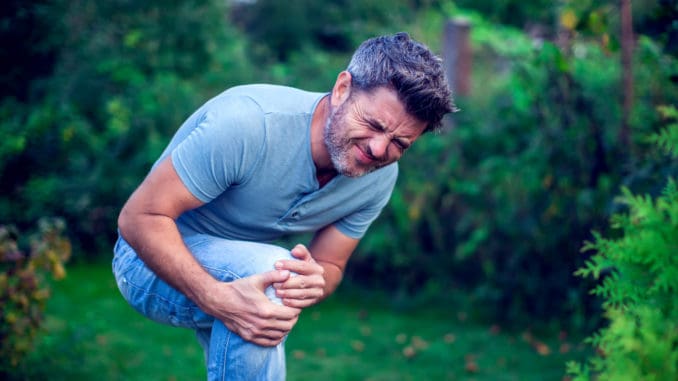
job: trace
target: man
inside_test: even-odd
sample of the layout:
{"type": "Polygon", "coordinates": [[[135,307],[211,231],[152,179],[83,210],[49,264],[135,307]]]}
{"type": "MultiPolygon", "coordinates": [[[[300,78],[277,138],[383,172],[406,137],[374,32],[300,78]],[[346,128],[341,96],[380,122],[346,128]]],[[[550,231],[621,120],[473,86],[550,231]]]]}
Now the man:
{"type": "Polygon", "coordinates": [[[276,380],[285,378],[284,339],[296,322],[301,310],[316,303],[336,290],[348,259],[364,233],[387,203],[397,178],[397,161],[422,133],[439,127],[443,116],[454,109],[440,59],[405,33],[369,39],[357,49],[346,71],[340,73],[330,94],[312,93],[281,86],[253,85],[232,88],[210,100],[185,121],[150,172],[124,206],[119,217],[120,238],[116,244],[113,268],[120,291],[129,303],[148,318],[171,325],[192,328],[205,350],[209,380],[276,380]],[[309,247],[299,244],[290,251],[267,243],[286,234],[315,231],[309,247]]]}

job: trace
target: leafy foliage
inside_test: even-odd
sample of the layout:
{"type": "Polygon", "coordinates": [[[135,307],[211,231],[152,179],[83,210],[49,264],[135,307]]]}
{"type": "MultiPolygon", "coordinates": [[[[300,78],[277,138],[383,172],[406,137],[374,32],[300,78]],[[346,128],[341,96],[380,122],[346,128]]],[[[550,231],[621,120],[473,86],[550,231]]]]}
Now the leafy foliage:
{"type": "MultiPolygon", "coordinates": [[[[402,0],[392,2],[302,1],[281,5],[274,1],[226,2],[218,0],[130,1],[43,0],[32,2],[10,1],[13,14],[1,16],[0,37],[10,42],[23,37],[31,43],[17,44],[10,71],[0,76],[3,92],[0,109],[0,223],[28,230],[44,214],[64,217],[76,255],[99,256],[108,254],[115,236],[118,211],[177,128],[198,105],[227,87],[243,83],[266,82],[290,85],[314,91],[328,91],[356,44],[371,35],[406,30],[439,52],[441,32],[447,19],[463,15],[471,21],[473,56],[472,94],[456,100],[463,111],[450,119],[450,131],[420,139],[402,161],[402,174],[389,207],[373,226],[349,264],[346,279],[357,285],[397,290],[396,300],[407,302],[416,294],[444,297],[453,289],[471,297],[481,312],[509,321],[574,317],[576,325],[596,324],[587,318],[596,304],[584,298],[588,286],[570,275],[584,261],[577,251],[592,229],[601,229],[617,206],[610,201],[619,185],[657,195],[656,178],[678,173],[678,163],[658,156],[643,137],[664,126],[655,111],[658,104],[676,104],[676,58],[666,54],[671,25],[661,25],[657,40],[639,34],[634,57],[635,97],[631,116],[632,146],[621,146],[617,140],[620,125],[619,84],[620,72],[615,5],[609,1],[553,2],[402,0]],[[570,34],[569,45],[558,42],[556,37],[562,28],[570,34]],[[462,5],[483,13],[467,12],[462,5]]],[[[656,2],[633,6],[645,28],[664,18],[655,15],[656,2]]]]}
{"type": "MultiPolygon", "coordinates": [[[[618,52],[600,44],[599,39],[578,39],[567,48],[539,39],[533,39],[511,28],[497,28],[475,14],[465,14],[473,26],[471,37],[474,47],[474,93],[457,101],[462,111],[453,117],[451,129],[437,136],[425,136],[416,143],[401,163],[401,176],[391,204],[365,240],[360,254],[351,265],[361,279],[375,279],[375,287],[385,283],[407,295],[423,292],[446,294],[446,290],[458,290],[478,301],[478,313],[506,321],[543,320],[553,319],[564,325],[566,316],[579,328],[594,328],[597,301],[585,294],[589,286],[571,275],[584,261],[578,254],[581,242],[590,238],[591,229],[601,229],[617,206],[612,203],[614,192],[622,183],[633,189],[645,189],[663,174],[678,173],[677,163],[662,159],[642,160],[655,154],[642,137],[648,132],[657,132],[661,122],[650,99],[678,99],[678,89],[670,81],[671,73],[676,72],[676,62],[645,38],[638,42],[636,67],[638,101],[633,111],[634,129],[632,148],[620,145],[618,139],[621,109],[618,97],[621,72],[618,52]]],[[[448,11],[457,16],[461,11],[451,7],[448,11]]]]}
{"type": "Polygon", "coordinates": [[[61,279],[65,277],[64,263],[71,254],[70,242],[62,236],[65,227],[62,220],[55,219],[42,219],[39,223],[39,231],[29,238],[30,252],[26,254],[19,250],[17,233],[14,227],[0,226],[0,375],[7,373],[11,368],[16,367],[32,348],[37,334],[43,323],[46,302],[50,295],[47,274],[51,274],[54,279],[61,279]]]}
{"type": "MultiPolygon", "coordinates": [[[[594,379],[619,381],[666,380],[678,378],[678,302],[675,297],[678,290],[678,262],[675,255],[678,251],[678,183],[670,178],[664,192],[658,197],[635,195],[625,187],[618,201],[628,207],[628,212],[615,214],[611,220],[611,227],[620,232],[620,237],[608,238],[596,233],[594,240],[585,244],[583,250],[596,252],[575,275],[593,278],[601,281],[591,292],[604,298],[603,306],[609,325],[590,338],[589,342],[600,351],[585,365],[574,363],[568,364],[568,370],[579,381],[594,379]]],[[[678,125],[673,124],[668,127],[674,135],[678,129],[678,125]]],[[[678,144],[673,142],[672,151],[678,148],[678,144]]]]}
{"type": "Polygon", "coordinates": [[[285,62],[291,55],[309,48],[327,51],[350,52],[365,39],[375,34],[385,25],[400,25],[412,10],[409,0],[393,0],[389,2],[378,0],[353,1],[339,0],[320,2],[313,0],[297,0],[290,2],[282,2],[275,0],[259,0],[251,2],[243,2],[231,12],[231,19],[243,29],[252,42],[255,59],[266,62],[275,59],[285,62]],[[294,19],[303,20],[303,22],[289,22],[294,19]]]}
{"type": "Polygon", "coordinates": [[[492,22],[508,25],[521,28],[527,24],[544,24],[549,25],[554,16],[554,8],[551,1],[545,0],[539,0],[527,2],[523,2],[507,0],[458,0],[454,2],[465,9],[471,9],[483,14],[492,22]]]}
{"type": "Polygon", "coordinates": [[[59,59],[54,66],[52,76],[32,85],[41,87],[46,95],[35,99],[7,97],[0,100],[0,131],[11,137],[0,144],[0,223],[13,223],[21,229],[29,227],[45,214],[61,216],[66,221],[77,252],[90,256],[109,251],[116,229],[115,220],[123,202],[147,171],[177,127],[196,106],[214,92],[249,78],[246,72],[247,64],[238,35],[220,24],[225,10],[215,2],[185,0],[176,2],[143,2],[114,1],[95,3],[83,1],[51,1],[48,12],[39,13],[64,22],[48,24],[51,28],[43,32],[43,43],[59,51],[59,59]]]}
{"type": "Polygon", "coordinates": [[[649,142],[654,144],[664,149],[664,150],[675,158],[678,158],[678,111],[674,107],[666,106],[661,106],[657,108],[664,118],[672,122],[664,129],[659,133],[650,137],[649,142]]]}

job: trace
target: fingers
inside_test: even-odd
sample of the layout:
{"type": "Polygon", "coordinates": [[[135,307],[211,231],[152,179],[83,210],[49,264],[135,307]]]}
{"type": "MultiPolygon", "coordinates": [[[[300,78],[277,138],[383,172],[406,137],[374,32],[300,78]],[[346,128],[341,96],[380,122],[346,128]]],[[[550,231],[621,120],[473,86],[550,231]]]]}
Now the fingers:
{"type": "Polygon", "coordinates": [[[248,341],[265,346],[271,346],[279,344],[295,325],[301,311],[299,307],[274,304],[264,293],[265,288],[274,283],[283,283],[290,278],[290,272],[286,270],[273,270],[268,272],[254,275],[229,282],[218,283],[219,287],[215,288],[213,293],[215,297],[203,307],[208,313],[223,322],[230,330],[248,341]]]}
{"type": "Polygon", "coordinates": [[[289,278],[286,282],[280,283],[275,283],[274,286],[277,290],[283,290],[298,289],[305,290],[309,289],[318,288],[322,289],[325,285],[325,280],[322,274],[313,273],[310,275],[299,275],[289,278]]]}
{"type": "Polygon", "coordinates": [[[285,338],[289,333],[289,331],[265,330],[257,332],[250,330],[245,330],[241,332],[236,331],[235,332],[244,339],[253,343],[264,346],[274,346],[280,344],[285,338]]]}
{"type": "Polygon", "coordinates": [[[302,244],[298,244],[291,250],[291,254],[296,258],[303,261],[312,261],[313,259],[309,250],[302,244]]]}
{"type": "Polygon", "coordinates": [[[234,326],[230,327],[227,323],[227,327],[245,340],[264,346],[274,346],[283,341],[286,336],[290,332],[293,325],[287,329],[283,330],[271,328],[256,328],[253,326],[246,327],[234,326]]]}
{"type": "Polygon", "coordinates": [[[253,337],[246,337],[245,335],[239,334],[244,340],[248,341],[261,346],[270,347],[276,346],[281,343],[284,339],[285,335],[281,338],[277,339],[259,338],[253,337]]]}
{"type": "Polygon", "coordinates": [[[314,274],[318,274],[322,275],[324,272],[324,268],[311,259],[311,261],[293,260],[280,260],[275,263],[275,268],[279,270],[288,270],[297,274],[306,275],[314,274]]]}
{"type": "Polygon", "coordinates": [[[279,344],[292,329],[298,320],[299,309],[275,305],[274,311],[270,313],[263,313],[268,318],[256,318],[250,324],[246,324],[235,327],[234,331],[240,335],[244,339],[260,345],[269,346],[273,346],[279,344]],[[291,318],[276,318],[271,316],[280,316],[279,311],[296,311],[291,318]]]}
{"type": "Polygon", "coordinates": [[[285,306],[300,308],[305,308],[316,303],[323,297],[325,285],[324,268],[314,260],[304,245],[298,245],[292,250],[292,254],[299,260],[281,260],[274,263],[277,270],[288,270],[296,275],[290,277],[284,282],[277,282],[273,284],[277,295],[282,301],[285,306]]]}
{"type": "Polygon", "coordinates": [[[289,308],[291,306],[279,305],[269,301],[265,306],[268,311],[261,313],[261,312],[257,315],[266,321],[263,323],[269,324],[270,327],[288,331],[294,325],[297,320],[301,310],[297,308],[289,308]]]}
{"type": "Polygon", "coordinates": [[[288,306],[303,309],[303,308],[307,308],[315,304],[320,300],[317,299],[283,299],[283,303],[288,306]]]}
{"type": "Polygon", "coordinates": [[[321,288],[311,288],[309,289],[301,289],[279,290],[277,292],[278,296],[281,298],[284,305],[289,307],[300,308],[300,309],[305,308],[317,303],[324,296],[324,290],[321,288]]]}
{"type": "Polygon", "coordinates": [[[252,280],[257,284],[257,288],[264,292],[265,288],[272,284],[284,282],[289,279],[290,275],[290,271],[282,268],[282,265],[278,270],[274,270],[259,274],[252,275],[252,280]]]}
{"type": "Polygon", "coordinates": [[[324,295],[325,279],[321,274],[309,275],[311,276],[301,275],[291,277],[284,283],[274,285],[276,289],[276,296],[282,299],[283,305],[296,308],[305,308],[314,304],[320,301],[324,295]]]}

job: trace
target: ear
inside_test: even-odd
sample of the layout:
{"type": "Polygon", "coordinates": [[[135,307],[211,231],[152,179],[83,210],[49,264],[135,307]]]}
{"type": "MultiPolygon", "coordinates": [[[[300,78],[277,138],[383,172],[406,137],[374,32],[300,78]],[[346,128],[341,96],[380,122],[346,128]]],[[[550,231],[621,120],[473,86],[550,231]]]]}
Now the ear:
{"type": "Polygon", "coordinates": [[[339,73],[339,74],[335,82],[332,92],[331,97],[331,101],[332,107],[338,107],[342,104],[349,98],[351,90],[351,86],[352,78],[351,74],[347,71],[343,71],[339,73]]]}

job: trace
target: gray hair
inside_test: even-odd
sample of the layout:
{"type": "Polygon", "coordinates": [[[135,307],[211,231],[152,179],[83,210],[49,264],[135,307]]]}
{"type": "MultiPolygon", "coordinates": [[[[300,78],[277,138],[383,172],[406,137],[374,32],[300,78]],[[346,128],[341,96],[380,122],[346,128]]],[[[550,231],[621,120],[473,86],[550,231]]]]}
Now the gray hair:
{"type": "Polygon", "coordinates": [[[453,103],[451,91],[448,85],[441,59],[435,55],[424,45],[414,40],[405,32],[372,38],[362,43],[355,52],[346,70],[352,75],[352,88],[368,92],[382,86],[394,89],[405,106],[406,111],[420,120],[427,123],[426,132],[437,129],[441,126],[444,115],[457,110],[453,103]]]}

